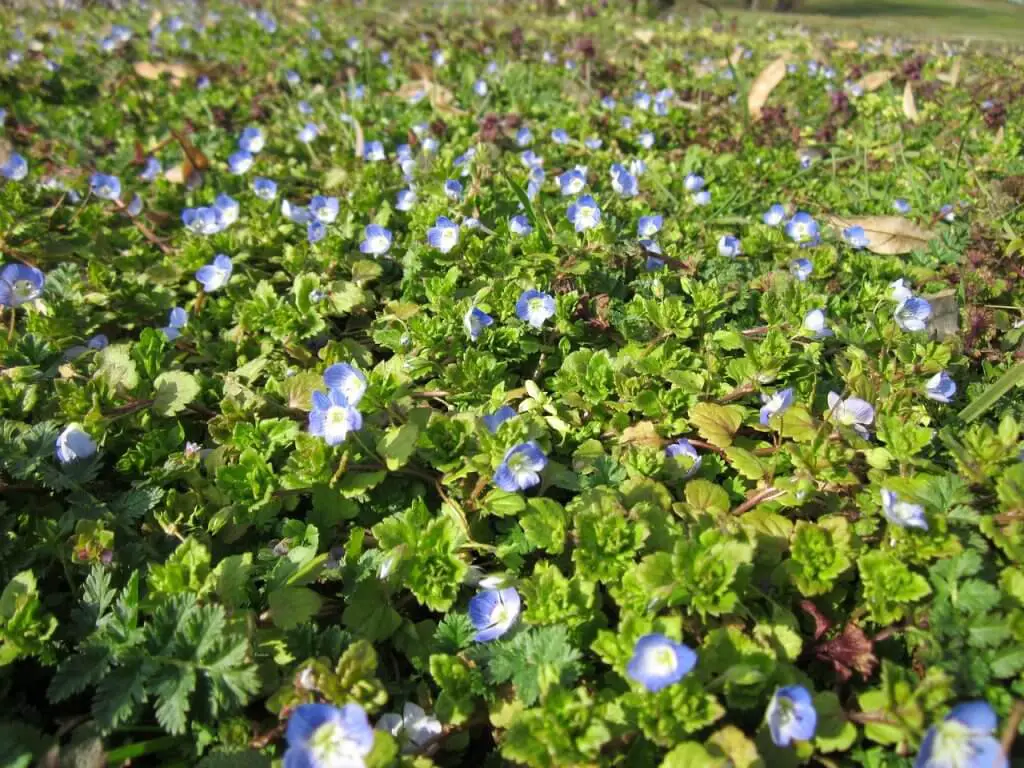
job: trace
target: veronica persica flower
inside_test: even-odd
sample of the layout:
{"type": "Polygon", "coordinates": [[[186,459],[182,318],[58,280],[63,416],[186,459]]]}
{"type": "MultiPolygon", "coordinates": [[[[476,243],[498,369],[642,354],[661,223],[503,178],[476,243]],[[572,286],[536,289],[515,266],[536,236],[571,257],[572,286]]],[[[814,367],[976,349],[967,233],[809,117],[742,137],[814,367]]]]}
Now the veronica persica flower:
{"type": "Polygon", "coordinates": [[[319,127],[314,123],[308,122],[298,132],[297,137],[300,142],[308,144],[314,141],[319,136],[319,127]]]}
{"type": "Polygon", "coordinates": [[[215,207],[184,208],[181,216],[183,223],[188,230],[196,234],[209,235],[222,231],[225,227],[222,215],[215,207]]]}
{"type": "Polygon", "coordinates": [[[643,239],[651,238],[660,231],[663,223],[663,216],[656,214],[654,215],[644,216],[639,219],[637,227],[637,237],[643,239]]]}
{"type": "Polygon", "coordinates": [[[496,433],[501,424],[515,416],[516,412],[511,406],[503,405],[492,414],[483,416],[482,420],[487,428],[491,433],[496,433]]]}
{"type": "Polygon", "coordinates": [[[334,222],[338,216],[339,208],[338,198],[318,195],[312,198],[308,206],[310,213],[317,219],[325,224],[334,222]]]}
{"type": "Polygon", "coordinates": [[[593,151],[599,150],[603,144],[603,140],[598,137],[589,137],[584,141],[584,145],[589,149],[593,151]]]}
{"type": "Polygon", "coordinates": [[[944,371],[940,371],[930,378],[928,380],[925,385],[926,396],[930,399],[942,403],[950,403],[957,390],[956,382],[944,371]]]}
{"type": "Polygon", "coordinates": [[[804,258],[794,260],[790,264],[790,270],[793,275],[798,280],[802,282],[806,281],[813,271],[813,266],[812,262],[804,258]]]}
{"type": "Polygon", "coordinates": [[[775,746],[788,747],[793,740],[806,741],[814,738],[817,722],[817,714],[811,694],[805,687],[797,685],[790,685],[778,689],[769,704],[766,714],[766,718],[771,738],[775,746]]]}
{"type": "Polygon", "coordinates": [[[90,457],[96,453],[97,447],[93,439],[77,424],[69,424],[56,439],[55,448],[55,454],[61,464],[67,464],[90,457]]]}
{"type": "Polygon", "coordinates": [[[200,267],[195,276],[197,281],[202,284],[204,291],[209,293],[217,290],[226,285],[230,278],[233,267],[231,259],[223,254],[217,254],[212,263],[200,267]]]}
{"type": "Polygon", "coordinates": [[[895,310],[894,317],[898,326],[903,330],[911,332],[924,331],[927,327],[928,321],[932,314],[931,304],[923,298],[911,296],[903,301],[895,310]]]}
{"type": "Polygon", "coordinates": [[[341,390],[332,388],[325,394],[317,390],[312,393],[312,409],[309,415],[309,433],[323,438],[327,444],[332,446],[342,443],[350,432],[360,429],[362,425],[362,416],[341,390]]]}
{"type": "Polygon", "coordinates": [[[90,179],[90,189],[93,194],[99,198],[112,201],[120,198],[121,192],[121,184],[119,178],[116,176],[99,173],[94,173],[90,179]]]}
{"type": "Polygon", "coordinates": [[[820,238],[820,233],[818,223],[807,213],[802,211],[797,213],[786,223],[785,232],[788,237],[795,242],[802,245],[812,245],[817,243],[820,238]]]}
{"type": "Polygon", "coordinates": [[[945,204],[940,208],[939,215],[940,218],[949,223],[955,222],[956,215],[954,206],[951,204],[945,204]]]}
{"type": "Polygon", "coordinates": [[[890,286],[891,291],[890,295],[893,300],[901,304],[905,301],[913,296],[913,292],[905,284],[904,280],[901,278],[891,283],[890,286]]]}
{"type": "Polygon", "coordinates": [[[604,96],[601,100],[600,104],[603,109],[609,110],[614,109],[616,105],[616,101],[613,97],[609,96],[604,96]]]}
{"type": "Polygon", "coordinates": [[[130,216],[134,217],[139,215],[143,208],[143,202],[141,197],[137,194],[133,194],[132,200],[129,203],[125,208],[125,212],[130,216]]]}
{"type": "Polygon", "coordinates": [[[770,395],[762,394],[762,400],[763,404],[760,410],[760,424],[767,426],[772,417],[784,413],[792,405],[793,399],[793,388],[788,388],[770,395]]]}
{"type": "Polygon", "coordinates": [[[367,143],[364,154],[364,159],[371,162],[376,162],[386,160],[386,155],[381,141],[375,140],[367,143]]]}
{"type": "Polygon", "coordinates": [[[555,143],[561,145],[569,144],[568,143],[570,139],[568,134],[564,129],[556,128],[551,133],[551,140],[555,143]]]}
{"type": "Polygon", "coordinates": [[[636,177],[619,164],[612,164],[611,171],[612,187],[617,194],[626,197],[632,197],[637,195],[639,191],[638,184],[636,177]]]}
{"type": "Polygon", "coordinates": [[[833,331],[827,327],[827,322],[825,312],[820,309],[815,309],[808,312],[805,316],[803,323],[803,329],[811,333],[814,338],[822,338],[829,337],[834,335],[833,331]]]}
{"type": "Polygon", "coordinates": [[[252,190],[256,196],[265,201],[271,201],[276,197],[277,191],[277,184],[272,180],[261,177],[256,177],[252,183],[252,190]]]}
{"type": "Polygon", "coordinates": [[[699,175],[690,173],[684,178],[684,187],[688,192],[695,193],[701,191],[705,186],[705,181],[703,177],[699,175]]]}
{"type": "Polygon", "coordinates": [[[307,206],[303,206],[293,205],[289,200],[283,199],[281,203],[281,213],[292,222],[298,224],[309,224],[312,218],[307,206]]]}
{"type": "Polygon", "coordinates": [[[321,221],[317,219],[309,219],[307,226],[307,239],[310,244],[314,244],[323,240],[327,234],[327,230],[325,224],[321,221]]]}
{"type": "Polygon", "coordinates": [[[685,477],[689,477],[698,471],[702,463],[702,458],[699,454],[694,446],[684,437],[667,446],[665,450],[666,456],[677,461],[685,470],[685,477]]]}
{"type": "Polygon", "coordinates": [[[586,173],[577,168],[566,171],[557,177],[558,182],[561,194],[565,196],[575,195],[582,191],[586,184],[586,173]]]}
{"type": "Polygon", "coordinates": [[[857,397],[850,397],[843,400],[836,392],[829,392],[827,397],[828,405],[828,416],[830,420],[843,426],[851,427],[864,437],[868,436],[867,428],[873,421],[875,413],[873,406],[862,399],[857,397]]]}
{"type": "Polygon", "coordinates": [[[650,149],[654,145],[655,141],[654,134],[648,131],[644,131],[638,137],[638,142],[644,149],[650,149]]]}
{"type": "Polygon", "coordinates": [[[284,768],[364,768],[367,755],[373,750],[374,732],[363,708],[356,703],[349,703],[340,708],[326,704],[301,704],[293,711],[289,719],[285,736],[287,747],[284,757],[284,768]]]}
{"type": "Polygon", "coordinates": [[[528,127],[522,127],[517,131],[516,138],[516,142],[519,147],[528,147],[533,141],[533,136],[528,127]]]}
{"type": "Polygon", "coordinates": [[[252,168],[254,160],[254,156],[249,152],[243,150],[239,150],[231,155],[228,159],[228,164],[229,172],[235,175],[242,175],[252,168]]]}
{"type": "Polygon", "coordinates": [[[416,192],[412,189],[405,189],[398,192],[396,198],[396,209],[400,211],[406,212],[412,209],[416,201],[416,192]]]}
{"type": "Polygon", "coordinates": [[[162,171],[162,165],[156,157],[150,156],[146,160],[143,170],[138,177],[147,182],[152,182],[159,176],[162,171]]]}
{"type": "Polygon", "coordinates": [[[742,248],[740,240],[732,234],[726,234],[721,237],[718,242],[718,252],[722,257],[733,258],[742,253],[742,248]]]}
{"type": "Polygon", "coordinates": [[[467,311],[463,318],[463,324],[468,336],[473,341],[477,341],[484,328],[491,326],[494,322],[492,317],[475,306],[471,306],[467,311]]]}
{"type": "Polygon", "coordinates": [[[28,172],[28,165],[26,160],[19,153],[11,153],[6,162],[0,168],[0,175],[11,181],[20,181],[25,178],[28,172]]]}
{"type": "Polygon", "coordinates": [[[905,199],[900,198],[893,200],[893,207],[896,212],[904,215],[910,213],[911,207],[909,203],[905,199]]]}
{"type": "Polygon", "coordinates": [[[222,193],[217,195],[214,201],[214,207],[221,218],[224,229],[238,220],[240,209],[239,203],[227,194],[222,193]]]}
{"type": "Polygon", "coordinates": [[[45,282],[45,276],[43,272],[32,266],[18,263],[6,265],[0,271],[0,306],[11,307],[17,307],[36,299],[41,295],[45,282]]]}
{"type": "Polygon", "coordinates": [[[697,654],[686,645],[676,642],[661,634],[653,633],[642,636],[637,640],[632,657],[626,667],[628,677],[644,686],[649,692],[656,692],[679,681],[693,669],[697,662],[697,654]]]}
{"type": "Polygon", "coordinates": [[[547,464],[547,458],[538,444],[533,440],[514,446],[507,451],[493,477],[494,483],[501,489],[508,492],[524,491],[540,483],[540,473],[547,464]]]}
{"type": "Polygon", "coordinates": [[[509,587],[502,589],[491,589],[480,592],[471,599],[468,608],[469,620],[477,631],[474,638],[477,642],[488,642],[500,637],[509,631],[518,617],[521,609],[521,599],[514,587],[509,587]]]}
{"type": "Polygon", "coordinates": [[[854,226],[843,229],[842,234],[843,238],[849,245],[855,249],[862,249],[871,244],[862,226],[854,226]]]}
{"type": "Polygon", "coordinates": [[[691,199],[694,205],[703,206],[710,204],[711,200],[711,195],[709,190],[702,190],[692,195],[691,199]]]}
{"type": "Polygon", "coordinates": [[[173,341],[179,337],[182,329],[187,326],[188,316],[184,309],[176,307],[169,312],[168,325],[160,329],[164,334],[168,341],[173,341]]]}
{"type": "Polygon", "coordinates": [[[771,206],[762,216],[763,221],[766,225],[774,227],[779,226],[785,219],[786,213],[783,205],[776,203],[771,206]]]}
{"type": "Polygon", "coordinates": [[[516,304],[516,314],[519,319],[538,329],[543,326],[544,322],[555,314],[556,308],[555,299],[550,295],[534,289],[529,289],[522,292],[516,304]]]}
{"type": "Polygon", "coordinates": [[[360,252],[373,255],[383,255],[390,249],[392,241],[392,233],[387,229],[374,223],[365,227],[364,232],[365,239],[360,243],[360,252]]]}
{"type": "Polygon", "coordinates": [[[523,165],[528,168],[531,169],[536,166],[542,166],[544,162],[543,157],[538,155],[532,150],[528,150],[520,154],[520,159],[523,165]]]}
{"type": "Polygon", "coordinates": [[[929,530],[923,506],[900,500],[897,494],[886,489],[881,490],[882,511],[887,520],[903,528],[917,528],[923,530],[929,530]]]}
{"type": "Polygon", "coordinates": [[[473,86],[473,90],[476,95],[481,98],[486,96],[488,92],[488,85],[483,79],[479,79],[474,82],[473,86]]]}
{"type": "Polygon", "coordinates": [[[449,179],[444,182],[444,191],[446,196],[450,199],[455,201],[460,200],[463,194],[463,185],[457,180],[449,179]]]}
{"type": "Polygon", "coordinates": [[[512,233],[521,236],[529,235],[533,229],[529,222],[528,218],[524,215],[517,215],[510,218],[509,228],[512,233]]]}
{"type": "Polygon", "coordinates": [[[913,768],[1008,768],[1009,762],[995,733],[998,723],[997,716],[989,704],[981,699],[957,704],[941,723],[932,726],[926,733],[913,768]]]}
{"type": "Polygon", "coordinates": [[[406,754],[414,753],[439,738],[443,731],[442,723],[435,717],[426,714],[424,710],[413,702],[405,702],[402,714],[394,713],[387,713],[381,716],[376,725],[376,729],[390,733],[394,738],[402,743],[401,751],[406,754]]]}
{"type": "Polygon", "coordinates": [[[458,241],[458,234],[459,230],[458,226],[445,216],[439,216],[435,222],[435,226],[427,230],[427,240],[430,245],[443,253],[447,253],[453,249],[458,241]]]}
{"type": "Polygon", "coordinates": [[[365,375],[355,367],[345,363],[337,363],[328,367],[323,374],[323,379],[328,388],[335,390],[343,394],[347,403],[354,407],[358,405],[367,390],[367,381],[365,375]]]}
{"type": "Polygon", "coordinates": [[[574,226],[576,232],[582,232],[594,228],[601,222],[601,211],[593,197],[589,195],[584,195],[568,206],[567,217],[574,226]]]}
{"type": "Polygon", "coordinates": [[[244,128],[239,138],[238,143],[239,148],[244,151],[253,154],[259,153],[265,147],[265,140],[260,128],[253,126],[244,128]]]}

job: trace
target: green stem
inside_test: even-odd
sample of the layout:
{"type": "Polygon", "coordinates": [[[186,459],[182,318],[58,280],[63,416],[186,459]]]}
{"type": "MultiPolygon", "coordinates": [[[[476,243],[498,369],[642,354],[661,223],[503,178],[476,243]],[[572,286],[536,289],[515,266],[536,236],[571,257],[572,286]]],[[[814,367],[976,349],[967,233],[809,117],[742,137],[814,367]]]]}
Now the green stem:
{"type": "Polygon", "coordinates": [[[182,738],[170,736],[165,736],[147,741],[128,744],[114,749],[107,752],[107,762],[113,766],[136,758],[168,750],[182,743],[182,738]]]}

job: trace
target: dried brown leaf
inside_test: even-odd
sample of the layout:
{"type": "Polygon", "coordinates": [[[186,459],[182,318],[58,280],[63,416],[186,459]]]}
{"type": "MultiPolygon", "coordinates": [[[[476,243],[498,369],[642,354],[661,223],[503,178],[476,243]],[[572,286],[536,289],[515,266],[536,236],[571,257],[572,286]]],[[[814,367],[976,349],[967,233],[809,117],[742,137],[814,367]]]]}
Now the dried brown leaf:
{"type": "Polygon", "coordinates": [[[866,92],[871,92],[877,90],[890,81],[895,74],[893,70],[880,70],[866,75],[858,81],[858,85],[866,92]]]}
{"type": "Polygon", "coordinates": [[[920,118],[917,108],[912,86],[910,81],[908,80],[905,85],[903,96],[902,105],[904,115],[910,120],[915,123],[919,122],[920,118]]]}
{"type": "Polygon", "coordinates": [[[961,60],[956,57],[949,73],[939,73],[937,76],[938,79],[949,84],[954,87],[957,85],[960,77],[961,65],[961,60]]]}
{"type": "Polygon", "coordinates": [[[868,240],[868,250],[874,253],[885,255],[896,255],[909,253],[915,250],[925,248],[935,235],[932,231],[923,229],[906,218],[895,216],[842,217],[829,215],[828,220],[835,227],[840,230],[855,226],[862,227],[868,240]]]}
{"type": "Polygon", "coordinates": [[[836,47],[843,50],[850,51],[854,51],[858,50],[859,46],[858,42],[854,40],[842,40],[835,43],[836,47]]]}
{"type": "Polygon", "coordinates": [[[762,114],[762,109],[771,93],[786,76],[786,57],[779,57],[762,70],[752,83],[748,96],[748,110],[751,117],[758,120],[762,114]]]}
{"type": "Polygon", "coordinates": [[[652,421],[642,421],[634,425],[623,430],[619,440],[619,444],[653,448],[660,448],[662,444],[662,439],[658,434],[652,421]]]}
{"type": "Polygon", "coordinates": [[[637,29],[633,31],[633,37],[645,45],[650,43],[654,37],[654,31],[649,29],[637,29]]]}
{"type": "Polygon", "coordinates": [[[165,74],[170,74],[173,80],[179,80],[187,78],[196,73],[193,67],[180,62],[159,62],[139,61],[133,65],[134,70],[138,76],[148,80],[158,80],[165,74]]]}

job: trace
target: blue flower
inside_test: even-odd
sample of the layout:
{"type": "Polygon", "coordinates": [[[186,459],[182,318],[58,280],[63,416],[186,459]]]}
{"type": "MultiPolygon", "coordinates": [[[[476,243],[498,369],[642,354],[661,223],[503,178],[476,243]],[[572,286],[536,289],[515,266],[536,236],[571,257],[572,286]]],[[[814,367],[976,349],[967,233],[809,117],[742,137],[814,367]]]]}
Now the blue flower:
{"type": "Polygon", "coordinates": [[[309,415],[309,433],[323,438],[328,445],[338,445],[345,440],[349,432],[359,430],[362,425],[362,416],[340,389],[330,388],[327,394],[316,390],[312,394],[312,409],[309,415]]]}
{"type": "Polygon", "coordinates": [[[97,447],[93,439],[77,424],[72,423],[67,426],[56,439],[55,452],[57,458],[61,464],[67,464],[90,457],[96,453],[97,447]]]}
{"type": "Polygon", "coordinates": [[[367,143],[365,148],[364,159],[371,162],[382,161],[386,159],[386,155],[383,146],[382,142],[375,140],[367,143]]]}
{"type": "Polygon", "coordinates": [[[308,144],[314,141],[319,136],[319,128],[315,123],[307,122],[298,132],[297,137],[300,142],[308,144]]]}
{"type": "Polygon", "coordinates": [[[1008,768],[1009,762],[995,733],[998,723],[997,716],[989,704],[981,699],[957,704],[941,723],[934,725],[927,731],[913,768],[948,768],[952,766],[967,768],[1008,768]]]}
{"type": "Polygon", "coordinates": [[[455,201],[460,200],[463,194],[463,185],[457,180],[449,179],[444,182],[444,192],[448,198],[455,201]]]}
{"type": "Polygon", "coordinates": [[[239,138],[238,143],[241,150],[253,154],[259,153],[263,148],[265,144],[265,140],[260,128],[253,126],[244,128],[239,138]]]}
{"type": "Polygon", "coordinates": [[[320,242],[326,237],[327,233],[326,225],[322,222],[314,218],[309,220],[307,224],[307,239],[310,244],[314,244],[320,242]]]}
{"type": "Polygon", "coordinates": [[[631,117],[627,116],[622,116],[620,119],[620,125],[623,129],[628,130],[632,129],[633,125],[633,121],[631,117]]]}
{"type": "Polygon", "coordinates": [[[611,96],[606,96],[601,99],[600,105],[603,109],[610,110],[614,109],[616,105],[616,100],[611,96]]]}
{"type": "Polygon", "coordinates": [[[360,244],[360,252],[367,254],[371,254],[376,256],[385,254],[390,248],[392,241],[392,233],[387,229],[374,223],[365,227],[364,232],[365,239],[360,244]]]}
{"type": "Polygon", "coordinates": [[[722,257],[733,258],[742,253],[742,248],[740,240],[732,234],[726,234],[721,237],[718,242],[718,252],[722,257]]]}
{"type": "Polygon", "coordinates": [[[660,231],[663,223],[663,217],[659,214],[653,214],[655,215],[643,216],[638,220],[637,233],[638,238],[645,239],[651,238],[660,231]]]}
{"type": "Polygon", "coordinates": [[[940,208],[939,217],[949,223],[955,222],[956,214],[954,205],[950,204],[945,204],[940,208]]]}
{"type": "Polygon", "coordinates": [[[926,391],[926,396],[930,399],[942,403],[950,403],[955,394],[958,389],[955,382],[945,371],[941,371],[929,378],[925,385],[926,391]]]}
{"type": "Polygon", "coordinates": [[[491,326],[494,322],[492,317],[474,305],[468,309],[463,318],[463,324],[466,331],[472,341],[477,341],[484,328],[491,326]]]}
{"type": "Polygon", "coordinates": [[[434,66],[438,68],[443,67],[446,63],[446,54],[442,51],[438,50],[433,52],[432,58],[434,66]]]}
{"type": "Polygon", "coordinates": [[[644,131],[638,137],[638,142],[644,149],[650,149],[654,145],[655,139],[654,135],[649,131],[644,131]]]}
{"type": "Polygon", "coordinates": [[[28,172],[28,164],[24,157],[14,151],[10,155],[7,160],[0,168],[0,175],[11,181],[19,181],[25,178],[28,172]]]}
{"type": "Polygon", "coordinates": [[[453,249],[458,242],[459,234],[459,227],[449,219],[443,216],[439,216],[435,221],[435,225],[427,230],[427,240],[430,245],[443,253],[447,253],[453,249]]]}
{"type": "Polygon", "coordinates": [[[211,82],[210,78],[204,74],[198,76],[196,80],[196,86],[198,90],[205,90],[210,86],[211,82]]]}
{"type": "Polygon", "coordinates": [[[555,299],[550,295],[534,289],[529,289],[522,292],[516,304],[516,313],[518,318],[536,328],[542,327],[545,321],[555,314],[556,306],[555,299]]]}
{"type": "Polygon", "coordinates": [[[374,731],[363,708],[356,703],[349,703],[340,708],[327,704],[300,704],[290,715],[285,736],[287,745],[283,763],[286,768],[363,768],[366,758],[372,750],[374,739],[374,731]]]}
{"type": "Polygon", "coordinates": [[[793,388],[788,388],[770,395],[762,394],[762,400],[763,404],[760,410],[760,424],[767,426],[772,417],[784,413],[792,405],[793,399],[793,388]]]}
{"type": "Polygon", "coordinates": [[[255,195],[261,199],[267,201],[271,201],[277,196],[277,184],[273,180],[262,177],[256,177],[252,183],[252,188],[255,195]]]}
{"type": "Polygon", "coordinates": [[[153,156],[149,156],[146,160],[143,170],[138,177],[147,182],[152,182],[159,176],[162,171],[162,166],[159,160],[153,156]]]}
{"type": "Polygon", "coordinates": [[[486,96],[488,92],[488,86],[486,82],[482,79],[477,79],[473,85],[473,90],[476,95],[482,98],[486,96]]]}
{"type": "Polygon", "coordinates": [[[827,327],[826,315],[822,309],[815,309],[810,311],[805,315],[802,328],[812,333],[814,338],[822,338],[829,337],[834,335],[833,331],[827,327]]]}
{"type": "Polygon", "coordinates": [[[511,406],[503,405],[492,414],[483,416],[482,420],[487,428],[492,433],[496,433],[501,424],[515,416],[516,412],[511,406]]]}
{"type": "Polygon", "coordinates": [[[220,218],[223,229],[236,222],[239,216],[240,208],[238,202],[226,194],[222,193],[217,195],[214,201],[214,207],[220,218]]]}
{"type": "Polygon", "coordinates": [[[902,198],[898,198],[893,201],[893,207],[896,212],[906,215],[911,212],[911,207],[908,201],[902,198]]]}
{"type": "Polygon", "coordinates": [[[515,445],[507,451],[493,477],[494,483],[502,490],[509,492],[523,491],[540,483],[540,473],[545,467],[547,463],[547,458],[540,447],[534,440],[515,445]]]}
{"type": "Polygon", "coordinates": [[[917,332],[925,330],[928,325],[928,321],[932,314],[931,304],[923,298],[911,296],[900,303],[894,313],[894,318],[898,326],[904,331],[917,332]]]}
{"type": "Polygon", "coordinates": [[[225,227],[222,215],[215,207],[186,208],[182,212],[182,220],[186,228],[190,231],[197,234],[208,235],[222,231],[225,227]]]}
{"type": "Polygon", "coordinates": [[[639,158],[635,158],[629,161],[628,169],[631,173],[638,178],[646,172],[647,166],[643,160],[639,158]]]}
{"type": "Polygon", "coordinates": [[[917,528],[923,530],[929,530],[923,506],[901,501],[896,493],[883,488],[881,491],[882,511],[887,520],[894,524],[904,528],[917,528]]]}
{"type": "Polygon", "coordinates": [[[828,406],[828,418],[839,425],[851,427],[863,437],[869,437],[866,427],[872,423],[875,413],[873,406],[861,398],[853,397],[843,399],[836,393],[830,391],[827,396],[828,406]]]}
{"type": "Polygon", "coordinates": [[[310,201],[308,207],[310,213],[318,220],[326,224],[334,222],[338,216],[339,208],[339,202],[337,197],[316,195],[310,201]]]}
{"type": "Polygon", "coordinates": [[[119,178],[116,176],[99,173],[94,173],[90,179],[90,188],[92,193],[99,198],[113,201],[119,199],[121,194],[121,184],[119,178]]]}
{"type": "Polygon", "coordinates": [[[697,662],[697,654],[686,645],[676,642],[661,634],[653,633],[642,636],[637,640],[632,657],[626,667],[628,677],[644,686],[649,692],[656,692],[679,681],[693,669],[697,662]]]}
{"type": "Polygon", "coordinates": [[[627,197],[632,197],[637,195],[639,191],[636,177],[619,164],[612,164],[611,171],[612,187],[617,194],[627,197]]]}
{"type": "Polygon", "coordinates": [[[105,348],[109,345],[109,341],[106,335],[102,334],[97,334],[89,339],[86,344],[87,348],[93,350],[101,350],[105,348]]]}
{"type": "Polygon", "coordinates": [[[133,194],[132,200],[129,203],[125,208],[125,212],[130,216],[134,217],[139,215],[143,208],[143,201],[138,194],[133,194]]]}
{"type": "Polygon", "coordinates": [[[223,287],[229,281],[233,267],[231,259],[223,254],[217,254],[212,263],[200,267],[195,276],[197,281],[201,283],[205,292],[213,292],[223,287]]]}
{"type": "Polygon", "coordinates": [[[805,258],[801,258],[792,261],[790,264],[790,271],[799,281],[804,282],[813,273],[813,265],[811,261],[805,258]]]}
{"type": "Polygon", "coordinates": [[[524,215],[517,215],[510,218],[509,230],[514,234],[521,236],[529,235],[532,231],[532,227],[529,222],[528,218],[524,215]]]}
{"type": "Polygon", "coordinates": [[[566,171],[557,177],[561,193],[564,196],[576,195],[583,190],[586,184],[586,171],[577,168],[566,171]]]}
{"type": "Polygon", "coordinates": [[[520,154],[520,159],[523,165],[528,168],[531,169],[537,166],[542,166],[544,162],[543,157],[539,156],[532,150],[527,150],[520,154]]]}
{"type": "Polygon", "coordinates": [[[632,102],[635,109],[646,111],[650,109],[651,99],[650,95],[641,91],[634,94],[632,102]]]}
{"type": "Polygon", "coordinates": [[[778,689],[769,704],[766,714],[766,718],[772,741],[777,747],[788,747],[793,740],[806,741],[814,738],[817,722],[817,714],[810,692],[802,686],[790,685],[778,689]]]}
{"type": "Polygon", "coordinates": [[[354,407],[358,405],[367,390],[367,381],[365,375],[352,365],[344,363],[337,363],[328,367],[323,374],[324,382],[329,389],[338,391],[345,397],[346,403],[354,407]]]}
{"type": "Polygon", "coordinates": [[[913,297],[913,293],[909,287],[905,285],[904,279],[901,278],[890,283],[891,294],[890,295],[892,300],[901,304],[908,299],[913,297]]]}
{"type": "Polygon", "coordinates": [[[684,186],[685,190],[692,193],[696,193],[705,188],[705,181],[703,177],[699,175],[691,173],[686,176],[684,180],[684,186]]]}
{"type": "Polygon", "coordinates": [[[250,153],[243,150],[239,150],[231,155],[228,159],[229,172],[235,175],[240,175],[244,174],[252,167],[254,160],[254,156],[250,153]]]}
{"type": "Polygon", "coordinates": [[[188,316],[184,309],[175,306],[169,313],[168,325],[159,329],[164,334],[168,341],[173,341],[180,336],[181,329],[187,326],[188,316]]]}
{"type": "Polygon", "coordinates": [[[477,594],[469,601],[468,612],[470,621],[477,631],[473,639],[479,642],[488,642],[500,637],[508,632],[517,619],[521,609],[521,599],[515,588],[509,587],[502,589],[488,589],[477,594]]]}
{"type": "Polygon", "coordinates": [[[843,229],[842,236],[850,246],[856,249],[862,249],[871,244],[862,226],[854,226],[843,229]]]}
{"type": "Polygon", "coordinates": [[[415,190],[408,188],[399,191],[396,196],[396,209],[400,211],[406,212],[412,209],[417,199],[415,190]]]}
{"type": "Polygon", "coordinates": [[[817,222],[807,213],[802,211],[797,213],[786,223],[785,232],[788,237],[795,242],[802,245],[816,245],[820,238],[820,232],[817,222]]]}
{"type": "Polygon", "coordinates": [[[17,263],[4,266],[0,273],[0,306],[11,307],[17,307],[36,299],[41,295],[45,282],[45,274],[37,268],[29,265],[17,263]]]}
{"type": "Polygon", "coordinates": [[[692,202],[698,206],[705,206],[711,203],[711,195],[709,190],[702,190],[692,195],[692,202]]]}
{"type": "Polygon", "coordinates": [[[570,138],[567,132],[561,128],[556,128],[551,133],[551,140],[555,143],[561,145],[568,144],[570,138]]]}
{"type": "Polygon", "coordinates": [[[695,447],[685,438],[681,438],[666,447],[665,452],[666,456],[673,460],[686,471],[684,477],[690,477],[698,471],[702,463],[702,458],[698,453],[695,447]]]}
{"type": "Polygon", "coordinates": [[[576,232],[582,232],[596,227],[601,222],[601,211],[593,197],[589,195],[584,195],[568,206],[567,217],[574,226],[576,232]]]}
{"type": "Polygon", "coordinates": [[[533,141],[533,136],[529,128],[524,126],[518,129],[516,136],[516,142],[519,147],[528,147],[533,141]]]}
{"type": "Polygon", "coordinates": [[[588,149],[595,151],[600,149],[604,142],[597,136],[585,139],[584,144],[588,149]]]}

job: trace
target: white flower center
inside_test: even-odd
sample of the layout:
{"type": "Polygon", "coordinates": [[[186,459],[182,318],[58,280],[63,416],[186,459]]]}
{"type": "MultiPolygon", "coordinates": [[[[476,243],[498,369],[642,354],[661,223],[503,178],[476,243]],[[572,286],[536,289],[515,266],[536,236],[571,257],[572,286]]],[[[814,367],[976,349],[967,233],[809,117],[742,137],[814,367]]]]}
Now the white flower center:
{"type": "Polygon", "coordinates": [[[357,744],[349,739],[340,723],[329,722],[322,725],[312,734],[309,744],[309,751],[314,759],[315,764],[321,768],[346,768],[350,766],[363,764],[363,756],[357,744]]]}
{"type": "Polygon", "coordinates": [[[348,420],[348,414],[345,408],[338,406],[332,406],[327,410],[326,417],[327,423],[332,427],[340,427],[345,425],[348,420]]]}

